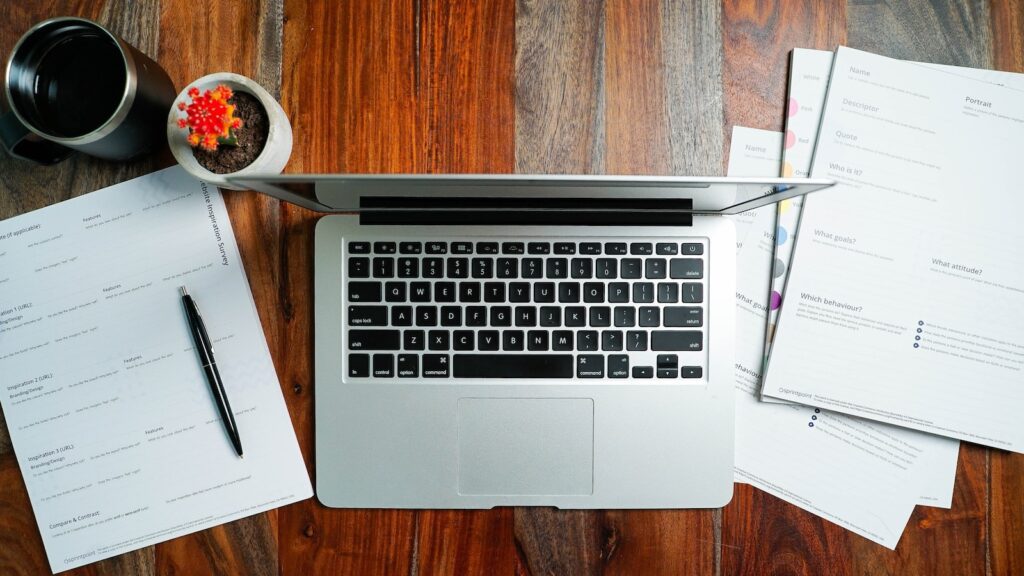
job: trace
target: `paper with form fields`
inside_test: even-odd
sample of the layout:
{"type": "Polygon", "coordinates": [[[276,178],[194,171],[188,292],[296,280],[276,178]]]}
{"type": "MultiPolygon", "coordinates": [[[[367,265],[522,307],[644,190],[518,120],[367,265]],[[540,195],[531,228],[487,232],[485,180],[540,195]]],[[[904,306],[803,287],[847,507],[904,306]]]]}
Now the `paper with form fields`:
{"type": "Polygon", "coordinates": [[[841,48],[837,55],[811,174],[840,181],[833,193],[806,199],[794,259],[764,389],[766,395],[828,407],[869,418],[1019,452],[1024,450],[1024,423],[1019,416],[1024,408],[1024,256],[1019,251],[1024,235],[1018,221],[1024,199],[1017,191],[1020,182],[1018,153],[1024,143],[1024,92],[968,78],[948,71],[841,48]]]}
{"type": "MultiPolygon", "coordinates": [[[[736,346],[736,481],[748,483],[893,549],[915,504],[950,506],[959,442],[804,406],[759,403],[757,394],[767,312],[767,298],[772,257],[774,209],[767,207],[759,209],[738,255],[736,302],[737,333],[736,346]]],[[[781,133],[735,127],[730,151],[729,176],[762,176],[777,173],[782,140],[781,133]]]]}
{"type": "Polygon", "coordinates": [[[53,572],[62,571],[310,497],[313,493],[241,264],[228,215],[219,192],[174,167],[0,223],[0,400],[53,572]],[[237,457],[226,435],[193,348],[178,291],[185,284],[199,305],[215,345],[219,369],[240,430],[245,459],[237,457]]]}

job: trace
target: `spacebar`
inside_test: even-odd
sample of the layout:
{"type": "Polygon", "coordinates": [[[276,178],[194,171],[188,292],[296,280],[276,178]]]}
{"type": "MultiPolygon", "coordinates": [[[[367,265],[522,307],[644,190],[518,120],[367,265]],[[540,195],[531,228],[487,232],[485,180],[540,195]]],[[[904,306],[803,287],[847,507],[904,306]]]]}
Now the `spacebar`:
{"type": "Polygon", "coordinates": [[[573,374],[573,355],[505,354],[489,355],[469,354],[454,354],[453,372],[454,378],[571,378],[573,374]]]}

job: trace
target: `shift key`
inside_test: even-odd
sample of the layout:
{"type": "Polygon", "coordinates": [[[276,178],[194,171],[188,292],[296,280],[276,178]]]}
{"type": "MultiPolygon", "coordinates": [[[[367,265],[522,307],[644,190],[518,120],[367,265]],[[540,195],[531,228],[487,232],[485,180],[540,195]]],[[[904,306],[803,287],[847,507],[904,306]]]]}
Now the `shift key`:
{"type": "Polygon", "coordinates": [[[351,350],[399,350],[401,338],[399,330],[349,330],[347,334],[348,336],[348,348],[351,350]]]}
{"type": "Polygon", "coordinates": [[[655,331],[651,332],[651,350],[656,351],[702,351],[703,332],[699,331],[687,330],[678,330],[676,331],[655,331]]]}

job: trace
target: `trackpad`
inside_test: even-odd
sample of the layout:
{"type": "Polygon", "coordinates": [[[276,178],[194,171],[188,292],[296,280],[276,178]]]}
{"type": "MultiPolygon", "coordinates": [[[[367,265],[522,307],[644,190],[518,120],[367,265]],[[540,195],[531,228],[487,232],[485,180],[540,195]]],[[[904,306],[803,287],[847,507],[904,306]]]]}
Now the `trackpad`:
{"type": "Polygon", "coordinates": [[[519,399],[463,398],[458,401],[459,473],[459,493],[470,495],[588,495],[593,493],[593,465],[594,411],[593,400],[588,398],[552,399],[519,399]]]}

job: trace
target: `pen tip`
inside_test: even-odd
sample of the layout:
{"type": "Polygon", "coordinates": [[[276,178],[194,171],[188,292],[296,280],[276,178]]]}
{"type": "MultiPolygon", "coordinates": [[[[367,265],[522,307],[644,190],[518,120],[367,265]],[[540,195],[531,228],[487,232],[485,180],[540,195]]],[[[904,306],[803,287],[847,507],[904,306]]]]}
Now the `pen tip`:
{"type": "Polygon", "coordinates": [[[179,289],[181,296],[182,296],[189,295],[185,286],[180,286],[179,289]]]}

